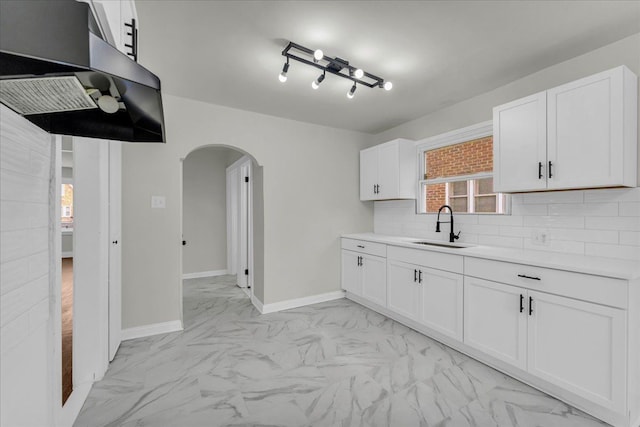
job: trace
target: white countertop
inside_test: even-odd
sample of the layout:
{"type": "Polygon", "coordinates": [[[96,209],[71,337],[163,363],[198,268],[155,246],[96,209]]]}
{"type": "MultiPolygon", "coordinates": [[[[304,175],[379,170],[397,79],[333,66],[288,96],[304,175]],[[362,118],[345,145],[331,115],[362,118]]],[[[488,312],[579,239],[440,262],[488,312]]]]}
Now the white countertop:
{"type": "Polygon", "coordinates": [[[621,260],[617,259],[551,252],[526,250],[475,245],[460,243],[455,245],[467,246],[463,248],[449,248],[433,246],[417,245],[411,242],[424,241],[430,241],[436,243],[447,243],[425,239],[393,236],[371,233],[362,233],[358,234],[346,234],[341,237],[375,242],[421,250],[444,252],[464,256],[516,263],[569,271],[629,280],[640,279],[640,261],[621,260]]]}

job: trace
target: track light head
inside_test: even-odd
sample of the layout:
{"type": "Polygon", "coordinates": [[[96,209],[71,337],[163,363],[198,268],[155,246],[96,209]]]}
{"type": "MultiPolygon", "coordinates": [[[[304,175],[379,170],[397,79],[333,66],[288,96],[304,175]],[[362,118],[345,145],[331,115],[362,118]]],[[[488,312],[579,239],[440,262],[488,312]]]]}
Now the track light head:
{"type": "Polygon", "coordinates": [[[384,83],[383,88],[387,91],[391,90],[393,86],[392,82],[388,81],[384,83]]]}
{"type": "Polygon", "coordinates": [[[355,94],[356,88],[357,88],[355,82],[347,94],[347,96],[350,100],[351,99],[354,97],[354,92],[355,94]]]}
{"type": "Polygon", "coordinates": [[[314,57],[315,62],[317,62],[323,59],[324,55],[323,51],[320,49],[316,49],[318,50],[315,50],[313,55],[314,57]]]}
{"type": "Polygon", "coordinates": [[[354,73],[354,75],[357,79],[361,79],[364,75],[364,71],[361,69],[356,69],[354,73]]]}
{"type": "Polygon", "coordinates": [[[323,71],[323,74],[319,75],[317,79],[316,80],[312,82],[312,87],[314,90],[318,89],[319,86],[325,78],[325,74],[323,71]]]}
{"type": "Polygon", "coordinates": [[[284,64],[282,72],[279,75],[279,81],[283,83],[287,81],[287,74],[289,66],[289,62],[288,61],[284,64]]]}

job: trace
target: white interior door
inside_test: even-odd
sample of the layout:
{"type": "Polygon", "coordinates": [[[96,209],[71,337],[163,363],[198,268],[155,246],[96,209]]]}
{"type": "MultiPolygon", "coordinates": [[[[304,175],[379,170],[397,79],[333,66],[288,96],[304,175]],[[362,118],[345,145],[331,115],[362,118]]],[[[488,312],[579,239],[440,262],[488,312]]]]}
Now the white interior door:
{"type": "Polygon", "coordinates": [[[238,230],[238,203],[239,191],[238,187],[239,183],[239,168],[231,167],[226,170],[226,185],[227,217],[227,266],[228,274],[234,275],[238,273],[238,230]]]}
{"type": "Polygon", "coordinates": [[[237,279],[239,287],[247,287],[249,283],[248,279],[250,271],[249,262],[249,189],[251,170],[251,159],[246,159],[241,165],[239,175],[240,180],[239,189],[240,187],[239,196],[239,242],[238,246],[239,252],[238,258],[239,264],[239,269],[237,279]]]}
{"type": "Polygon", "coordinates": [[[74,387],[84,383],[90,383],[103,377],[108,365],[108,341],[109,323],[108,304],[109,292],[108,287],[109,243],[109,146],[107,141],[85,138],[74,138],[74,284],[73,365],[74,387]]]}
{"type": "Polygon", "coordinates": [[[251,263],[252,237],[251,188],[252,162],[250,158],[245,156],[227,168],[227,238],[228,270],[229,274],[236,274],[238,287],[251,287],[251,263]]]}
{"type": "Polygon", "coordinates": [[[122,143],[117,141],[109,141],[109,148],[109,263],[109,361],[113,360],[121,342],[121,244],[121,194],[122,190],[121,179],[121,169],[122,143]]]}

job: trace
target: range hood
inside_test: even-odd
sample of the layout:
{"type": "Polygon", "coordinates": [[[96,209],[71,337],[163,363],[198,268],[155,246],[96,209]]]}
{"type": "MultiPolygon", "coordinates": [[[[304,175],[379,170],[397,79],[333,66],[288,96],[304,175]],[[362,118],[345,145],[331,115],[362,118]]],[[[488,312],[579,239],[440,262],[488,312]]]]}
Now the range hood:
{"type": "Polygon", "coordinates": [[[71,0],[17,0],[1,0],[0,5],[0,102],[48,132],[58,134],[134,142],[166,142],[159,78],[104,40],[88,4],[71,0]]]}

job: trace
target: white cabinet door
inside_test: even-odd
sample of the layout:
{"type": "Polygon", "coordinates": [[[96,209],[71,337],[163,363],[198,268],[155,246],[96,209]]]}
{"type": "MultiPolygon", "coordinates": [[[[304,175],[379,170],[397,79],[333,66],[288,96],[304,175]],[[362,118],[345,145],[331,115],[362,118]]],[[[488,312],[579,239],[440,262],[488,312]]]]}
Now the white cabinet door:
{"type": "Polygon", "coordinates": [[[463,275],[452,273],[424,267],[420,267],[420,275],[422,290],[421,322],[427,326],[441,333],[456,339],[462,342],[463,336],[463,275]]]}
{"type": "Polygon", "coordinates": [[[534,95],[494,108],[493,112],[494,130],[493,142],[494,152],[494,191],[501,192],[541,190],[546,188],[546,148],[547,144],[546,127],[546,92],[541,92],[534,95]]]}
{"type": "Polygon", "coordinates": [[[378,147],[378,191],[376,195],[378,199],[386,199],[397,198],[399,195],[399,169],[400,165],[399,150],[399,146],[397,142],[391,142],[393,143],[383,144],[378,147]]]}
{"type": "Polygon", "coordinates": [[[468,345],[484,352],[496,358],[526,370],[527,328],[527,317],[526,290],[516,287],[501,284],[471,277],[464,277],[464,342],[468,345]]]}
{"type": "Polygon", "coordinates": [[[601,73],[552,89],[548,91],[548,159],[550,165],[548,184],[548,189],[561,189],[581,187],[597,187],[622,184],[623,178],[623,82],[622,67],[614,70],[601,73]]]}
{"type": "Polygon", "coordinates": [[[360,263],[360,258],[361,254],[350,251],[342,250],[342,289],[348,292],[361,296],[362,294],[362,283],[360,263]]]}
{"type": "Polygon", "coordinates": [[[622,310],[539,292],[529,291],[532,302],[532,312],[528,320],[528,371],[534,375],[617,412],[623,412],[625,408],[626,380],[626,337],[625,312],[622,310]]]}
{"type": "Polygon", "coordinates": [[[360,200],[374,200],[378,198],[376,191],[376,186],[378,183],[378,151],[377,147],[373,147],[360,152],[360,200]]]}
{"type": "Polygon", "coordinates": [[[390,309],[403,316],[416,321],[420,321],[420,286],[418,282],[418,266],[393,260],[387,261],[387,307],[390,309]]]}
{"type": "Polygon", "coordinates": [[[387,299],[386,260],[386,258],[372,255],[361,254],[362,284],[362,296],[372,302],[381,306],[386,307],[387,299]]]}

